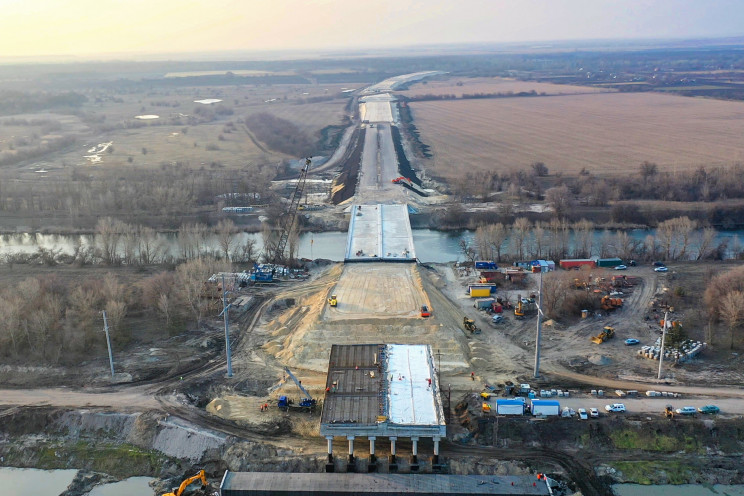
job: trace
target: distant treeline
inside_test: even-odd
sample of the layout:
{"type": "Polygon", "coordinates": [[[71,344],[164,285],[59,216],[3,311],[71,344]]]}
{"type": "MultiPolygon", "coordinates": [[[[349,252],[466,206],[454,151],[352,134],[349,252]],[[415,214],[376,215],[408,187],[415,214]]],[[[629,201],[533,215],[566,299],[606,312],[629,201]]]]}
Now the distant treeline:
{"type": "Polygon", "coordinates": [[[49,110],[63,108],[77,108],[87,101],[87,97],[81,94],[73,92],[58,93],[36,92],[6,91],[0,91],[0,115],[11,115],[44,110],[49,110]]]}
{"type": "Polygon", "coordinates": [[[523,97],[546,96],[546,93],[539,93],[534,90],[529,91],[511,92],[513,91],[492,93],[471,93],[473,94],[464,93],[460,96],[453,94],[427,94],[404,97],[400,99],[412,102],[442,100],[471,99],[491,99],[500,98],[523,97]]]}

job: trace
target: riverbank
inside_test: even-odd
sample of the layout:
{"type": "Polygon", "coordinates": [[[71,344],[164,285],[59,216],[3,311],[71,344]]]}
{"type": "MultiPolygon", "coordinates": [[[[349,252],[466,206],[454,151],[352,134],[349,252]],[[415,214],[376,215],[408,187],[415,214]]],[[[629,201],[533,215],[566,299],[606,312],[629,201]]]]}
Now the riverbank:
{"type": "MultiPolygon", "coordinates": [[[[0,458],[3,466],[48,469],[81,469],[89,485],[79,484],[89,490],[92,484],[125,479],[136,475],[158,478],[157,494],[177,484],[185,476],[204,468],[215,488],[224,470],[255,471],[322,472],[324,467],[324,442],[313,437],[293,439],[294,449],[287,448],[281,436],[274,440],[252,441],[195,425],[182,419],[155,412],[122,414],[104,411],[72,410],[38,407],[0,411],[4,421],[0,427],[0,458]]],[[[687,484],[711,486],[717,484],[744,484],[744,472],[739,461],[744,448],[744,418],[713,418],[700,422],[692,419],[673,422],[663,419],[606,417],[588,422],[555,419],[544,422],[533,422],[526,418],[504,419],[495,434],[493,424],[463,424],[464,416],[456,421],[474,431],[468,443],[453,442],[454,451],[471,451],[470,455],[445,454],[451,473],[483,473],[544,471],[565,479],[566,473],[561,463],[541,459],[539,453],[547,449],[551,453],[558,447],[566,456],[594,467],[594,476],[608,484],[672,485],[687,484]],[[485,450],[497,438],[500,447],[489,456],[485,450]],[[506,461],[513,457],[518,461],[531,454],[526,466],[506,461]],[[483,451],[483,456],[473,457],[483,451]]],[[[627,487],[617,494],[646,494],[627,487]]],[[[244,426],[245,434],[255,438],[256,433],[244,426]]]]}

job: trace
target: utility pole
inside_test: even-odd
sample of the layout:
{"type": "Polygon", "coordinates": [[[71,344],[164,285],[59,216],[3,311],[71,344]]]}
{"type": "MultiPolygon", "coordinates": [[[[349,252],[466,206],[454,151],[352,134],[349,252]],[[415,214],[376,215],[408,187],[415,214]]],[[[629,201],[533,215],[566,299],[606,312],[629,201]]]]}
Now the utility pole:
{"type": "Polygon", "coordinates": [[[664,322],[662,326],[662,336],[660,352],[659,361],[659,367],[658,371],[657,380],[661,380],[662,372],[662,368],[664,353],[664,348],[665,338],[668,320],[668,312],[665,312],[664,317],[664,322]]]}
{"type": "Polygon", "coordinates": [[[226,349],[227,373],[227,377],[230,378],[233,376],[232,370],[231,359],[231,354],[229,334],[229,314],[228,310],[230,305],[227,304],[226,295],[227,292],[225,284],[225,277],[223,273],[222,278],[222,289],[223,309],[222,313],[224,318],[226,349]]]}
{"type": "Polygon", "coordinates": [[[111,373],[112,379],[113,379],[115,374],[114,371],[114,367],[112,354],[112,350],[110,340],[109,331],[107,323],[107,319],[105,310],[103,311],[104,329],[105,333],[107,342],[111,373]]]}
{"type": "Polygon", "coordinates": [[[536,334],[535,353],[534,372],[533,374],[534,378],[539,378],[540,356],[541,335],[542,321],[542,317],[543,313],[542,308],[542,298],[543,276],[542,267],[540,267],[540,283],[538,295],[537,321],[536,334]]]}

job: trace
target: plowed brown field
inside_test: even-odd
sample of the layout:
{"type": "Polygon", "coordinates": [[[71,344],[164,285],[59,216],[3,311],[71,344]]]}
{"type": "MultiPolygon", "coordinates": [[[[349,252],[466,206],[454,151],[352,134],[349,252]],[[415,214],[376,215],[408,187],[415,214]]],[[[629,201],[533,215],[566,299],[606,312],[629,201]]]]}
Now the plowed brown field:
{"type": "Polygon", "coordinates": [[[744,103],[642,93],[601,93],[597,94],[493,99],[419,102],[411,103],[415,123],[420,130],[422,141],[431,146],[434,156],[427,164],[437,176],[453,178],[466,171],[487,171],[504,172],[528,167],[533,162],[542,160],[554,172],[577,174],[583,167],[594,173],[618,175],[637,171],[640,163],[647,160],[659,164],[660,170],[679,171],[713,165],[724,165],[744,160],[744,103]]]}

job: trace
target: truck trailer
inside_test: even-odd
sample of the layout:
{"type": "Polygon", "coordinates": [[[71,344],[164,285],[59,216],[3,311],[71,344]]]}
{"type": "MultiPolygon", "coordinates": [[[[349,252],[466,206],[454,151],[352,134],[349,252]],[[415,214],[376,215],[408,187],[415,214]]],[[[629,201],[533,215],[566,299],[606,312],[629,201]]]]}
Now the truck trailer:
{"type": "Polygon", "coordinates": [[[559,266],[565,270],[578,269],[582,267],[596,268],[596,261],[593,259],[566,259],[559,261],[559,266]]]}

